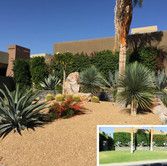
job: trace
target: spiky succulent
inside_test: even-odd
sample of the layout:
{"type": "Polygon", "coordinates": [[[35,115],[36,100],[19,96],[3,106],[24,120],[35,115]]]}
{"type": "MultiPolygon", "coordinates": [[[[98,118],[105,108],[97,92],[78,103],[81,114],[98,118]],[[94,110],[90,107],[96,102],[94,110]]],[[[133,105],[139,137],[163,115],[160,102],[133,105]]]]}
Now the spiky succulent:
{"type": "Polygon", "coordinates": [[[138,106],[139,107],[145,110],[146,109],[150,109],[152,104],[152,102],[154,95],[155,84],[152,78],[152,72],[147,68],[141,64],[136,62],[135,63],[128,65],[125,72],[125,75],[120,76],[120,78],[118,84],[118,85],[121,89],[121,90],[118,94],[118,100],[127,104],[131,104],[131,107],[135,107],[136,110],[138,106]]]}
{"type": "Polygon", "coordinates": [[[40,126],[44,123],[41,119],[42,114],[41,110],[45,108],[45,103],[36,101],[35,100],[38,94],[39,93],[33,94],[32,90],[27,91],[23,91],[17,86],[16,85],[16,90],[14,92],[10,92],[8,88],[4,85],[4,90],[0,89],[0,92],[3,97],[0,97],[0,137],[4,137],[12,131],[16,131],[20,134],[22,133],[20,132],[26,128],[30,128],[34,130],[35,127],[40,126]]]}
{"type": "Polygon", "coordinates": [[[45,90],[55,90],[55,87],[60,84],[61,80],[56,76],[56,72],[54,70],[52,73],[48,75],[48,77],[44,79],[44,81],[40,83],[40,86],[45,90]]]}
{"type": "Polygon", "coordinates": [[[80,73],[80,82],[84,91],[94,94],[96,94],[97,90],[102,87],[103,87],[103,77],[100,72],[99,72],[95,66],[92,66],[88,68],[80,73]]]}

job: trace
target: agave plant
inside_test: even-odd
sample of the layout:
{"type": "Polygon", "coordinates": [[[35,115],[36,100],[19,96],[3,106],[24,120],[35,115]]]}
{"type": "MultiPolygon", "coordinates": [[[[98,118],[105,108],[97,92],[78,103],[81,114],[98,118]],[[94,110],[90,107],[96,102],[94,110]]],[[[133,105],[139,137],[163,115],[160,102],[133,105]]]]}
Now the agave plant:
{"type": "Polygon", "coordinates": [[[48,77],[44,79],[44,81],[40,83],[40,86],[45,90],[55,90],[55,87],[60,84],[61,80],[56,76],[56,72],[54,70],[52,73],[48,75],[48,77]]]}
{"type": "Polygon", "coordinates": [[[41,119],[40,121],[42,115],[41,110],[45,108],[45,103],[40,103],[37,101],[35,101],[36,98],[38,94],[39,93],[33,94],[31,90],[22,92],[20,88],[17,86],[15,91],[14,92],[10,92],[8,88],[4,85],[4,90],[0,89],[0,93],[1,93],[3,97],[0,97],[0,137],[4,137],[12,131],[16,131],[20,134],[22,133],[20,132],[26,128],[30,128],[33,129],[38,126],[40,126],[44,123],[41,119]]]}
{"type": "Polygon", "coordinates": [[[101,89],[99,88],[103,87],[103,77],[100,72],[99,72],[95,66],[92,66],[88,68],[80,73],[80,82],[83,87],[83,90],[90,93],[95,94],[97,93],[98,89],[101,89]]]}
{"type": "Polygon", "coordinates": [[[121,90],[118,93],[118,101],[126,103],[131,105],[131,114],[136,114],[137,112],[137,108],[140,108],[144,110],[149,109],[151,108],[152,104],[152,100],[154,96],[155,83],[154,82],[152,78],[152,72],[147,68],[141,64],[140,64],[136,62],[132,64],[131,64],[126,68],[125,75],[121,75],[119,80],[118,85],[119,86],[121,90]]]}

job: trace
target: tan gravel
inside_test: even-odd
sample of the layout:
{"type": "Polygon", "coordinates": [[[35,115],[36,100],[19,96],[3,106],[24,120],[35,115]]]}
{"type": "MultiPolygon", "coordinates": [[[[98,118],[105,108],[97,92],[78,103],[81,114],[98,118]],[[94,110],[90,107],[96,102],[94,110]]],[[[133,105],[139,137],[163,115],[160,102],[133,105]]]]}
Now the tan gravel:
{"type": "Polygon", "coordinates": [[[5,139],[1,141],[0,150],[0,155],[2,159],[0,157],[0,164],[3,164],[5,166],[96,166],[96,125],[103,124],[161,124],[160,119],[159,121],[158,116],[151,113],[139,115],[135,117],[130,116],[127,112],[122,110],[116,106],[111,103],[105,102],[99,103],[86,103],[85,105],[88,109],[84,115],[80,115],[73,117],[69,119],[63,119],[57,120],[50,124],[44,126],[44,128],[39,128],[35,131],[24,131],[22,137],[15,133],[9,134],[5,139]]]}

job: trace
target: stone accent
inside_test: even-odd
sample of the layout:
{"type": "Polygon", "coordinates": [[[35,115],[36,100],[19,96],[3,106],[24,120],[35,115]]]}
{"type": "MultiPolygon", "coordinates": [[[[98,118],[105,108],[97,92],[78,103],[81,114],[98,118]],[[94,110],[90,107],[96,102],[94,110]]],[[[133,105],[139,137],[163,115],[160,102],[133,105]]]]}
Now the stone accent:
{"type": "Polygon", "coordinates": [[[77,95],[80,97],[81,101],[86,101],[87,102],[91,100],[92,94],[90,93],[78,93],[77,95]]]}
{"type": "Polygon", "coordinates": [[[30,49],[22,47],[23,46],[14,45],[12,45],[8,47],[8,66],[6,74],[6,76],[10,76],[13,77],[13,64],[14,60],[19,59],[29,59],[30,57],[30,49]]]}
{"type": "Polygon", "coordinates": [[[77,72],[72,72],[74,73],[70,73],[67,78],[64,85],[64,92],[65,94],[69,94],[78,93],[79,91],[80,86],[79,83],[79,73],[77,72]]]}

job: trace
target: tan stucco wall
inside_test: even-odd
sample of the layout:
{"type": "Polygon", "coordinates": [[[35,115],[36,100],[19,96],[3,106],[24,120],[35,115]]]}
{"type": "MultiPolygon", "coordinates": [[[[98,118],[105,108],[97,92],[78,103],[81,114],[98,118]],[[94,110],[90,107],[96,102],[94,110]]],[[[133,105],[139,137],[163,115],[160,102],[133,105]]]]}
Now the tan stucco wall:
{"type": "MultiPolygon", "coordinates": [[[[57,52],[61,53],[68,52],[75,53],[79,53],[83,52],[89,54],[90,54],[93,52],[105,50],[113,50],[114,48],[114,37],[110,37],[106,38],[103,38],[91,40],[72,41],[70,42],[55,43],[54,46],[54,54],[58,53],[57,52]]],[[[141,43],[146,41],[151,42],[151,45],[162,49],[165,51],[167,51],[167,31],[162,31],[164,32],[156,32],[144,34],[135,34],[139,36],[136,38],[136,36],[134,35],[129,35],[128,40],[128,41],[136,41],[137,38],[138,40],[138,37],[142,39],[138,41],[141,42],[141,43]],[[135,38],[135,40],[133,39],[135,38]]],[[[129,46],[131,47],[130,44],[129,46]]]]}
{"type": "Polygon", "coordinates": [[[8,64],[8,54],[9,53],[5,52],[0,51],[0,63],[4,64],[8,64]]]}
{"type": "Polygon", "coordinates": [[[54,46],[54,54],[58,53],[56,52],[62,53],[67,52],[76,53],[80,53],[85,52],[83,53],[91,54],[93,52],[104,50],[106,50],[113,49],[114,43],[114,38],[112,37],[108,37],[110,38],[102,38],[100,39],[88,40],[74,41],[70,42],[56,43],[54,46]]]}

